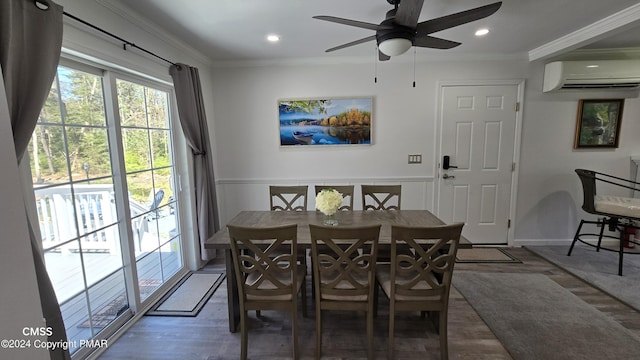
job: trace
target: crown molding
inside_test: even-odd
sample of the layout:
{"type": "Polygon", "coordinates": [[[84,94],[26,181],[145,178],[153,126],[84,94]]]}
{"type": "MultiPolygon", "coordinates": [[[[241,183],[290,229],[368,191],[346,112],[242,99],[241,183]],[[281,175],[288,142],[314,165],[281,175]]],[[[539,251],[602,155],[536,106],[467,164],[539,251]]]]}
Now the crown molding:
{"type": "Polygon", "coordinates": [[[592,24],[529,51],[529,61],[540,60],[559,55],[564,52],[570,51],[629,28],[637,24],[640,19],[640,3],[638,3],[600,20],[592,24]]]}
{"type": "Polygon", "coordinates": [[[114,1],[104,0],[96,0],[97,3],[106,8],[118,16],[130,22],[144,31],[186,54],[198,61],[209,66],[211,65],[211,59],[207,56],[195,49],[186,45],[176,37],[168,33],[162,28],[148,21],[142,16],[130,8],[123,2],[118,2],[116,5],[114,1]]]}
{"type": "Polygon", "coordinates": [[[596,49],[580,49],[569,52],[553,58],[555,60],[612,60],[635,59],[640,59],[640,47],[635,47],[633,48],[618,48],[596,49]]]}
{"type": "MultiPolygon", "coordinates": [[[[414,56],[399,56],[383,62],[379,62],[376,58],[368,56],[327,56],[325,57],[289,58],[245,60],[227,60],[213,61],[211,64],[213,68],[233,68],[256,67],[289,66],[306,66],[356,64],[372,64],[377,61],[379,66],[395,63],[414,63],[414,56]]],[[[510,54],[482,53],[450,53],[437,55],[429,54],[422,54],[415,57],[415,63],[447,62],[491,61],[527,61],[527,53],[510,54]]]]}

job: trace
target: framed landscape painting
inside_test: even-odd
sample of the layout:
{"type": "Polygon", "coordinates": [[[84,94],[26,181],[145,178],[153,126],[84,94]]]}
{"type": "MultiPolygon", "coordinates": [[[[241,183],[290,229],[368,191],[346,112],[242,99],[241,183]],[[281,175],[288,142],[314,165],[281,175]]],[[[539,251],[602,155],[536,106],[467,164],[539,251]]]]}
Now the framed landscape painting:
{"type": "Polygon", "coordinates": [[[624,99],[608,99],[606,100],[580,100],[579,104],[577,121],[574,148],[618,148],[620,127],[624,102],[624,99]]]}
{"type": "Polygon", "coordinates": [[[282,146],[345,145],[371,145],[372,109],[372,97],[354,97],[352,98],[319,98],[278,100],[280,144],[282,146]]]}

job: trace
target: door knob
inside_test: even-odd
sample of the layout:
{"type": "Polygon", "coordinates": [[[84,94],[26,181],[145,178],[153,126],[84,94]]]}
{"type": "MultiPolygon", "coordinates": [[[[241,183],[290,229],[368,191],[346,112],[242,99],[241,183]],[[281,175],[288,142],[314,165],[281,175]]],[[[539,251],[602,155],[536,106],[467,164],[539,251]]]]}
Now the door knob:
{"type": "Polygon", "coordinates": [[[445,173],[443,176],[443,179],[454,179],[455,177],[456,176],[450,175],[449,175],[445,173]]]}

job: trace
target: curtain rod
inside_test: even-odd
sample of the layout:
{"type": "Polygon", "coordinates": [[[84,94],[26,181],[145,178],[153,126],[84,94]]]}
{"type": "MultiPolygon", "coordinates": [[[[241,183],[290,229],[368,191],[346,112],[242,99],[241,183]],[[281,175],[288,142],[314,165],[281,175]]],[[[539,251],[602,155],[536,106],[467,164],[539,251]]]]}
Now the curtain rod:
{"type": "Polygon", "coordinates": [[[172,65],[176,65],[177,64],[164,58],[137,45],[114,34],[92,24],[88,22],[66,12],[63,12],[64,15],[69,17],[83,24],[103,33],[122,42],[123,42],[123,48],[126,52],[127,48],[127,45],[134,48],[138,49],[146,53],[166,62],[172,65]]]}

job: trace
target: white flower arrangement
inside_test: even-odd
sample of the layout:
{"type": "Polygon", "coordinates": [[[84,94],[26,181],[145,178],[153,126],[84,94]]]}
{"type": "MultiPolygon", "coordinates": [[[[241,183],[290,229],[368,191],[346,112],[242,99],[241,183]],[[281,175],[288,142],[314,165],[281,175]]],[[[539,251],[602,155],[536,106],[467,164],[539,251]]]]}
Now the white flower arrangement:
{"type": "Polygon", "coordinates": [[[341,205],[343,200],[343,195],[334,189],[323,189],[316,195],[316,209],[320,211],[326,215],[331,215],[335,214],[338,209],[341,205]]]}

